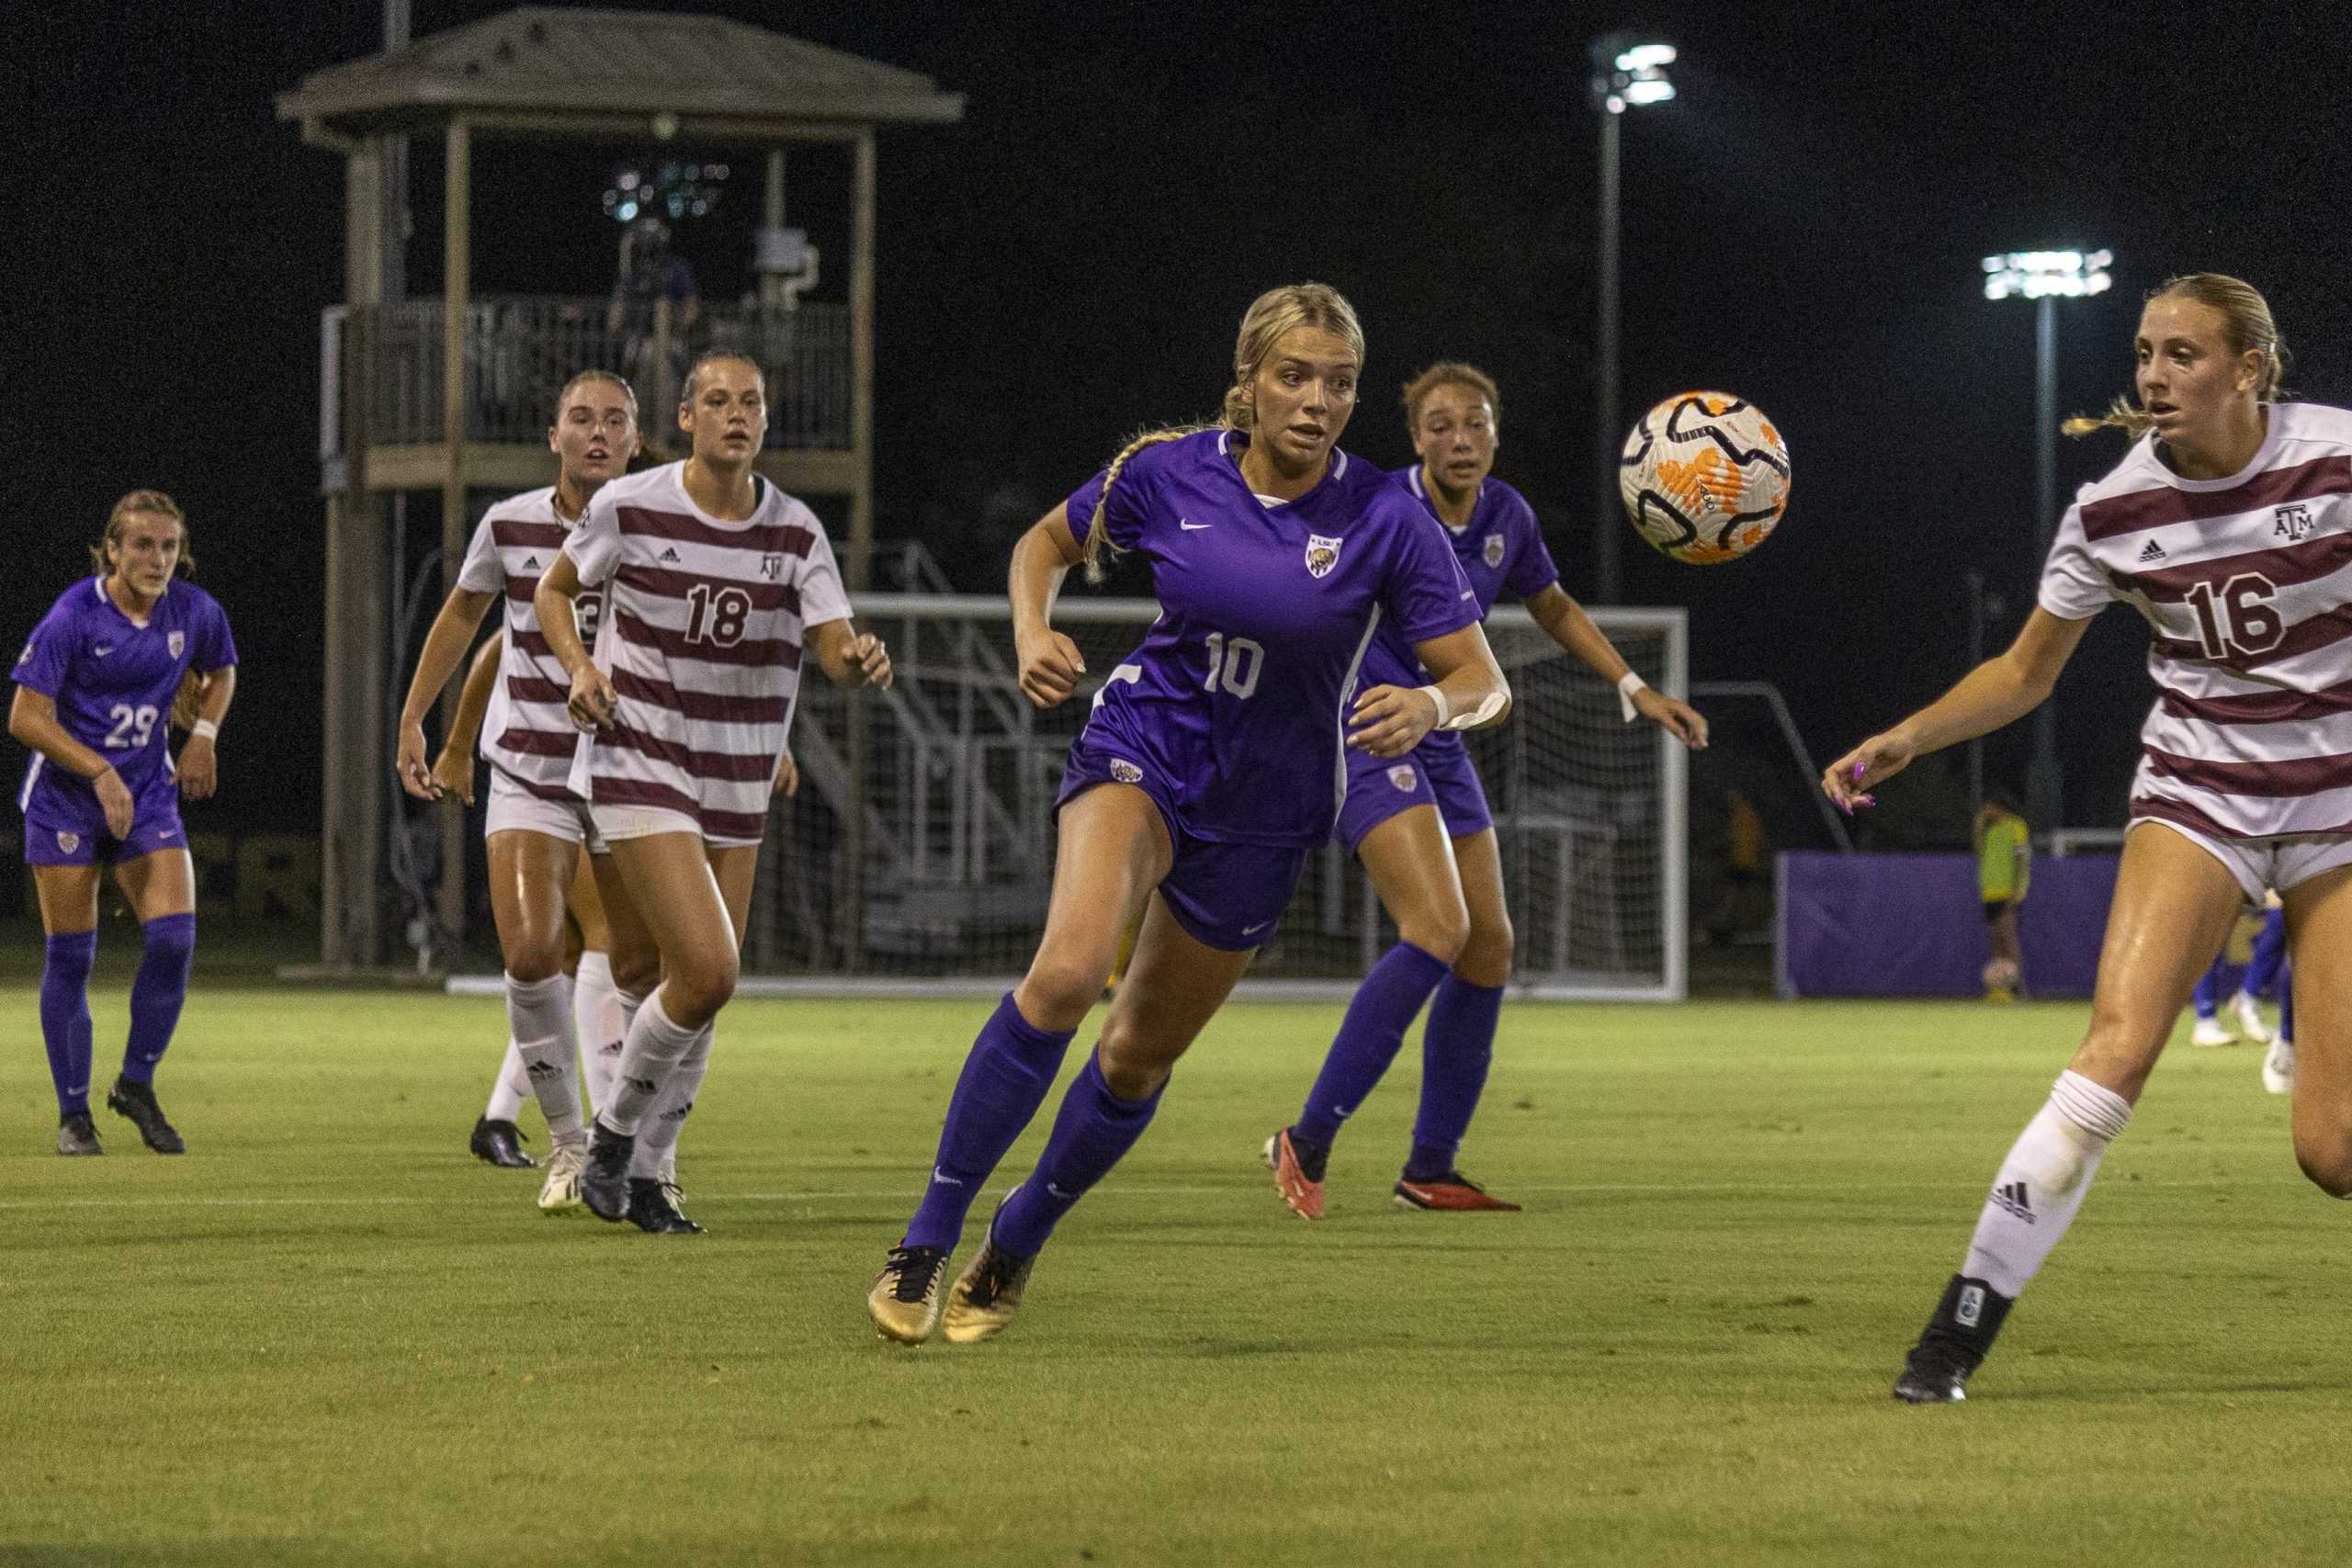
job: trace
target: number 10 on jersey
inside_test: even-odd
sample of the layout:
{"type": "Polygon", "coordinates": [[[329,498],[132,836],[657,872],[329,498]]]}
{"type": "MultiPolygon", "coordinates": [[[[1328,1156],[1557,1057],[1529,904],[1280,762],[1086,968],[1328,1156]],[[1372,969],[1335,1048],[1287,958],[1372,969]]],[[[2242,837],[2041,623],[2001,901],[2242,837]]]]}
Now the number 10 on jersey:
{"type": "Polygon", "coordinates": [[[1208,674],[1204,689],[1213,693],[1220,688],[1238,698],[1248,699],[1254,694],[1261,670],[1264,651],[1261,644],[1245,637],[1227,638],[1223,633],[1212,633],[1207,636],[1208,674]]]}

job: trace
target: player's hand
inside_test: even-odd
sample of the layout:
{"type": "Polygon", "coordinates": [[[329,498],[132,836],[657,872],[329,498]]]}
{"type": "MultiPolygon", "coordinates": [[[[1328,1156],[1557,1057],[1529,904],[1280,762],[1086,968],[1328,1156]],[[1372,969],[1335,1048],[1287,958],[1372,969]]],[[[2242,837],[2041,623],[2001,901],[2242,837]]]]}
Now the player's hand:
{"type": "Polygon", "coordinates": [[[870,633],[861,633],[853,637],[844,650],[849,684],[870,684],[888,690],[894,679],[892,667],[887,649],[879,637],[870,633]]]}
{"type": "Polygon", "coordinates": [[[575,726],[585,732],[610,728],[617,696],[610,681],[604,671],[592,664],[583,664],[574,675],[567,705],[569,714],[575,726]]]}
{"type": "Polygon", "coordinates": [[[134,801],[129,790],[114,769],[110,767],[92,783],[105,817],[109,835],[119,841],[129,840],[134,821],[134,801]]]}
{"type": "Polygon", "coordinates": [[[1857,807],[1874,805],[1874,796],[1864,792],[1903,770],[1915,758],[1912,744],[1890,732],[1874,736],[1829,765],[1823,775],[1822,785],[1831,801],[1849,816],[1857,807]]]}
{"type": "Polygon", "coordinates": [[[179,787],[186,799],[200,800],[211,797],[217,786],[217,751],[214,739],[209,736],[196,736],[185,742],[175,761],[179,787]]]}
{"type": "Polygon", "coordinates": [[[1709,730],[1706,719],[1688,705],[1648,687],[1644,687],[1634,694],[1633,701],[1638,714],[1667,729],[1691,750],[1702,750],[1708,745],[1709,730]]]}
{"type": "Polygon", "coordinates": [[[190,671],[186,672],[174,698],[169,721],[171,728],[185,732],[190,730],[200,714],[202,701],[208,679],[190,671]]]}
{"type": "Polygon", "coordinates": [[[396,773],[406,793],[418,799],[434,800],[440,798],[440,788],[426,763],[426,743],[421,724],[403,719],[397,742],[396,756],[396,773]]]}
{"type": "Polygon", "coordinates": [[[1075,644],[1067,636],[1048,628],[1036,637],[1016,639],[1020,688],[1035,706],[1043,709],[1054,707],[1071,695],[1087,667],[1075,644]]]}
{"type": "Polygon", "coordinates": [[[1438,707],[1428,694],[1417,689],[1383,685],[1372,688],[1358,698],[1351,716],[1347,743],[1383,760],[1401,756],[1412,750],[1438,724],[1438,707]]]}
{"type": "Polygon", "coordinates": [[[787,797],[797,796],[800,782],[799,772],[791,754],[787,751],[782,756],[772,787],[772,795],[782,795],[787,797]]]}
{"type": "Polygon", "coordinates": [[[430,775],[436,799],[453,793],[467,806],[474,804],[474,758],[471,752],[445,748],[435,762],[430,775]]]}

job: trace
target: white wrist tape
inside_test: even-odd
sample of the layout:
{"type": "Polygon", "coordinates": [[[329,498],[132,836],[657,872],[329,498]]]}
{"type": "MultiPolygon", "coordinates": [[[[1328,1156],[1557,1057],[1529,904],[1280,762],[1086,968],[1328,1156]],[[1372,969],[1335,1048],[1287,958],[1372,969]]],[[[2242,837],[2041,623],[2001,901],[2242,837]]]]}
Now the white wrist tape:
{"type": "Polygon", "coordinates": [[[1432,698],[1440,716],[1434,728],[1451,730],[1468,730],[1486,723],[1502,710],[1506,701],[1501,694],[1489,693],[1475,709],[1459,715],[1452,715],[1449,702],[1439,686],[1428,685],[1417,689],[1432,698]]]}
{"type": "Polygon", "coordinates": [[[1639,674],[1630,671],[1615,683],[1620,699],[1622,716],[1624,722],[1634,722],[1639,716],[1634,702],[1634,694],[1646,688],[1646,683],[1639,674]]]}
{"type": "Polygon", "coordinates": [[[219,732],[218,723],[210,720],[198,718],[191,727],[191,738],[216,738],[219,732]]]}

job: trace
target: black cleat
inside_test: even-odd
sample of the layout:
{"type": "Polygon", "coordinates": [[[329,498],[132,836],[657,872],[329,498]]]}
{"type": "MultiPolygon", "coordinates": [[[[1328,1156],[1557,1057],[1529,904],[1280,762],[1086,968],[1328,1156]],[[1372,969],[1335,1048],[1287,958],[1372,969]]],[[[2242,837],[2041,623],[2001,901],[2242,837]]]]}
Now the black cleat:
{"type": "Polygon", "coordinates": [[[103,1155],[103,1151],[90,1113],[85,1110],[61,1118],[56,1145],[58,1155],[71,1156],[88,1156],[103,1155]]]}
{"type": "Polygon", "coordinates": [[[478,1119],[469,1139],[469,1151],[487,1164],[506,1168],[533,1168],[537,1162],[521,1149],[524,1134],[514,1122],[486,1118],[478,1119]]]}
{"type": "Polygon", "coordinates": [[[632,1178],[628,1182],[629,1200],[627,1218],[649,1234],[700,1235],[707,1229],[684,1214],[678,1203],[683,1192],[674,1182],[632,1178]]]}
{"type": "Polygon", "coordinates": [[[580,1193],[584,1203],[598,1218],[615,1224],[629,1216],[633,1185],[628,1175],[635,1138],[611,1131],[600,1120],[594,1122],[586,1161],[580,1177],[580,1193]]]}
{"type": "Polygon", "coordinates": [[[175,1155],[186,1153],[186,1142],[166,1119],[149,1084],[138,1083],[119,1076],[106,1100],[108,1108],[133,1122],[149,1149],[160,1154],[175,1155]]]}
{"type": "Polygon", "coordinates": [[[2015,1299],[1998,1294],[1986,1282],[1955,1274],[1951,1280],[1932,1317],[1906,1356],[1905,1366],[1893,1388],[1894,1398],[1913,1404],[1962,1402],[1965,1399],[1965,1383],[1988,1352],[2015,1299]]]}

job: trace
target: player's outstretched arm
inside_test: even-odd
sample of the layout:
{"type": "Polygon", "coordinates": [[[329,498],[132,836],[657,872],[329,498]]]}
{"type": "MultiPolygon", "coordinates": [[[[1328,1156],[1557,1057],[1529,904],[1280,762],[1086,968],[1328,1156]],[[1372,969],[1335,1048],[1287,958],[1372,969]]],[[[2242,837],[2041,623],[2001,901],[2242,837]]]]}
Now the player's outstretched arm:
{"type": "Polygon", "coordinates": [[[578,634],[574,603],[582,587],[575,561],[568,551],[559,552],[551,567],[541,577],[534,597],[534,607],[542,637],[572,682],[567,709],[574,724],[582,730],[609,728],[617,699],[608,677],[597,669],[578,634]]]}
{"type": "Polygon", "coordinates": [[[461,661],[494,595],[453,588],[427,634],[401,712],[395,768],[404,790],[422,800],[438,798],[441,792],[429,769],[422,719],[461,661]]]}
{"type": "Polygon", "coordinates": [[[216,792],[218,778],[217,735],[236,692],[236,667],[229,664],[206,674],[191,726],[191,735],[184,744],[176,761],[177,780],[183,795],[191,799],[208,799],[216,792]]]}
{"type": "Polygon", "coordinates": [[[1051,708],[1070,696],[1087,668],[1074,642],[1050,626],[1050,614],[1060,587],[1069,570],[1080,562],[1084,554],[1069,528],[1066,504],[1058,504],[1021,537],[1013,550],[1008,585],[1021,690],[1037,708],[1051,708]]]}
{"type": "Polygon", "coordinates": [[[1827,766],[1821,783],[1832,801],[1849,813],[1856,806],[1870,804],[1866,792],[1918,757],[1991,732],[2029,713],[2047,698],[2090,623],[2088,618],[2066,620],[2037,606],[2009,648],[1973,670],[1934,703],[1865,741],[1827,766]]]}
{"type": "Polygon", "coordinates": [[[91,782],[106,817],[109,833],[118,840],[127,838],[132,827],[133,799],[110,763],[102,754],[76,740],[57,718],[54,697],[18,684],[9,711],[8,730],[11,737],[61,767],[91,782]]]}
{"type": "Polygon", "coordinates": [[[1508,714],[1511,698],[1509,685],[1479,626],[1475,625],[1414,645],[1416,656],[1437,679],[1432,684],[1411,689],[1387,685],[1376,686],[1360,694],[1350,718],[1348,743],[1383,759],[1404,755],[1434,728],[1472,729],[1498,723],[1508,714]]]}
{"type": "MultiPolygon", "coordinates": [[[[1582,660],[1598,676],[1622,691],[1632,670],[1608,637],[1576,600],[1555,581],[1524,602],[1531,616],[1555,643],[1582,660]]],[[[1691,749],[1702,749],[1709,743],[1706,719],[1688,705],[1644,684],[1637,684],[1627,698],[1636,715],[1661,726],[1691,749]]]]}
{"type": "Polygon", "coordinates": [[[867,683],[888,690],[895,679],[888,651],[880,638],[873,634],[858,632],[849,618],[821,623],[808,629],[808,646],[830,680],[845,688],[867,683]]]}

